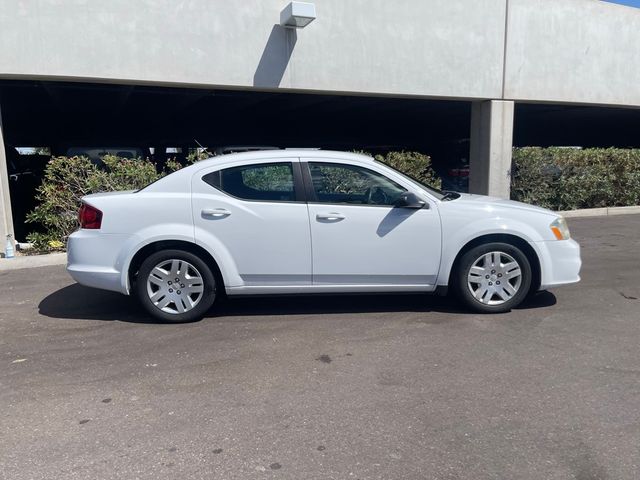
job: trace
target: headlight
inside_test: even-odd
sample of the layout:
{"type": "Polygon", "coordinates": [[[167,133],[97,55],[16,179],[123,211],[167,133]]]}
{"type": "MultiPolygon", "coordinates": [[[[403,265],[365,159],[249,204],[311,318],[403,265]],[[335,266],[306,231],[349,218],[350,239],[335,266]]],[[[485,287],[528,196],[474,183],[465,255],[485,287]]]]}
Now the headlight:
{"type": "Polygon", "coordinates": [[[550,227],[554,235],[557,240],[566,240],[570,239],[570,232],[566,221],[564,217],[559,217],[551,223],[550,227]]]}

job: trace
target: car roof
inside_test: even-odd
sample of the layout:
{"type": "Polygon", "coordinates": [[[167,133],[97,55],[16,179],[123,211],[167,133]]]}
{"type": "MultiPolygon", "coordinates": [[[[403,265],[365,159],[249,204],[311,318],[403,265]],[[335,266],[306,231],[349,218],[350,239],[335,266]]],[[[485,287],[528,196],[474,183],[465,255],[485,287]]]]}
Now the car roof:
{"type": "Polygon", "coordinates": [[[168,191],[181,191],[185,182],[189,182],[192,176],[200,171],[213,167],[225,167],[248,161],[256,161],[272,159],[316,158],[334,160],[344,160],[370,164],[375,160],[364,154],[337,151],[300,149],[287,149],[285,150],[269,150],[228,154],[208,158],[181,169],[156,181],[143,189],[147,192],[168,191]]]}
{"type": "Polygon", "coordinates": [[[257,151],[233,153],[209,158],[196,163],[201,167],[205,167],[223,164],[254,160],[259,160],[275,158],[324,158],[350,160],[364,162],[373,162],[372,158],[365,154],[349,152],[312,149],[277,149],[273,150],[263,150],[257,151]]]}

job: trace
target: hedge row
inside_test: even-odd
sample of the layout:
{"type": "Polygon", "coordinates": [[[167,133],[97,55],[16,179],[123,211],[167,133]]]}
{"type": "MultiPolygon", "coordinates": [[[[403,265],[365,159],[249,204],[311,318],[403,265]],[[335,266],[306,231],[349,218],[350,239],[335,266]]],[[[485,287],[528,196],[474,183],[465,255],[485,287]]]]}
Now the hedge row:
{"type": "Polygon", "coordinates": [[[513,164],[511,198],[516,200],[541,206],[555,210],[566,210],[615,206],[640,205],[640,149],[586,149],[551,147],[552,148],[527,147],[513,149],[513,164]]]}
{"type": "Polygon", "coordinates": [[[166,174],[182,167],[176,162],[168,162],[165,171],[157,172],[156,167],[151,161],[139,159],[127,159],[108,155],[102,158],[102,164],[98,166],[85,157],[54,157],[48,162],[42,183],[37,190],[36,198],[38,203],[35,209],[27,215],[27,222],[37,224],[36,231],[27,235],[27,240],[33,244],[35,249],[39,251],[61,250],[65,247],[67,237],[78,228],[78,213],[81,197],[93,193],[122,190],[134,190],[142,188],[166,174]]]}

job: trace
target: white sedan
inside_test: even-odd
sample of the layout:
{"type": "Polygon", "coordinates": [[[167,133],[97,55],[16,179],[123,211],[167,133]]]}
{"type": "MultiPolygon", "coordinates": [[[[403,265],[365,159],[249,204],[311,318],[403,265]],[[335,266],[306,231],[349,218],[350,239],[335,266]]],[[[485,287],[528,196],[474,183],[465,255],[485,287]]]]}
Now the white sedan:
{"type": "Polygon", "coordinates": [[[465,305],[478,312],[505,312],[521,303],[531,292],[580,281],[580,247],[571,237],[564,219],[552,211],[516,202],[491,197],[439,192],[363,155],[331,151],[274,150],[215,157],[177,171],[140,190],[84,196],[80,214],[80,228],[68,238],[68,271],[77,282],[87,286],[135,295],[152,316],[168,322],[194,321],[204,316],[219,295],[290,294],[370,292],[443,292],[451,289],[465,305]]]}

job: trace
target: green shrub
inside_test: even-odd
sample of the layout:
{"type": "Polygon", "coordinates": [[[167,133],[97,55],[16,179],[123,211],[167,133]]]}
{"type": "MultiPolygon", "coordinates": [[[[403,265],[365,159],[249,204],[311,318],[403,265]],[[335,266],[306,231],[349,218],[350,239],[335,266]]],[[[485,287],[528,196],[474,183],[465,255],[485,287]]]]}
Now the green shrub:
{"type": "Polygon", "coordinates": [[[513,167],[511,199],[538,205],[556,210],[566,210],[615,206],[636,205],[640,203],[640,150],[628,149],[587,149],[526,147],[513,149],[513,167]]]}
{"type": "Polygon", "coordinates": [[[55,157],[50,160],[46,168],[42,184],[38,187],[36,197],[38,204],[34,210],[27,215],[27,222],[39,224],[42,231],[32,233],[27,237],[37,250],[42,251],[56,250],[64,248],[66,239],[78,226],[77,218],[81,197],[88,194],[107,191],[140,189],[160,177],[156,170],[154,164],[147,160],[135,159],[126,159],[113,156],[105,156],[103,160],[105,168],[99,168],[86,157],[55,157]]]}
{"type": "Polygon", "coordinates": [[[431,158],[427,155],[417,152],[392,151],[384,155],[376,155],[375,159],[394,168],[415,179],[437,189],[441,189],[441,180],[434,171],[431,165],[431,158]]]}

